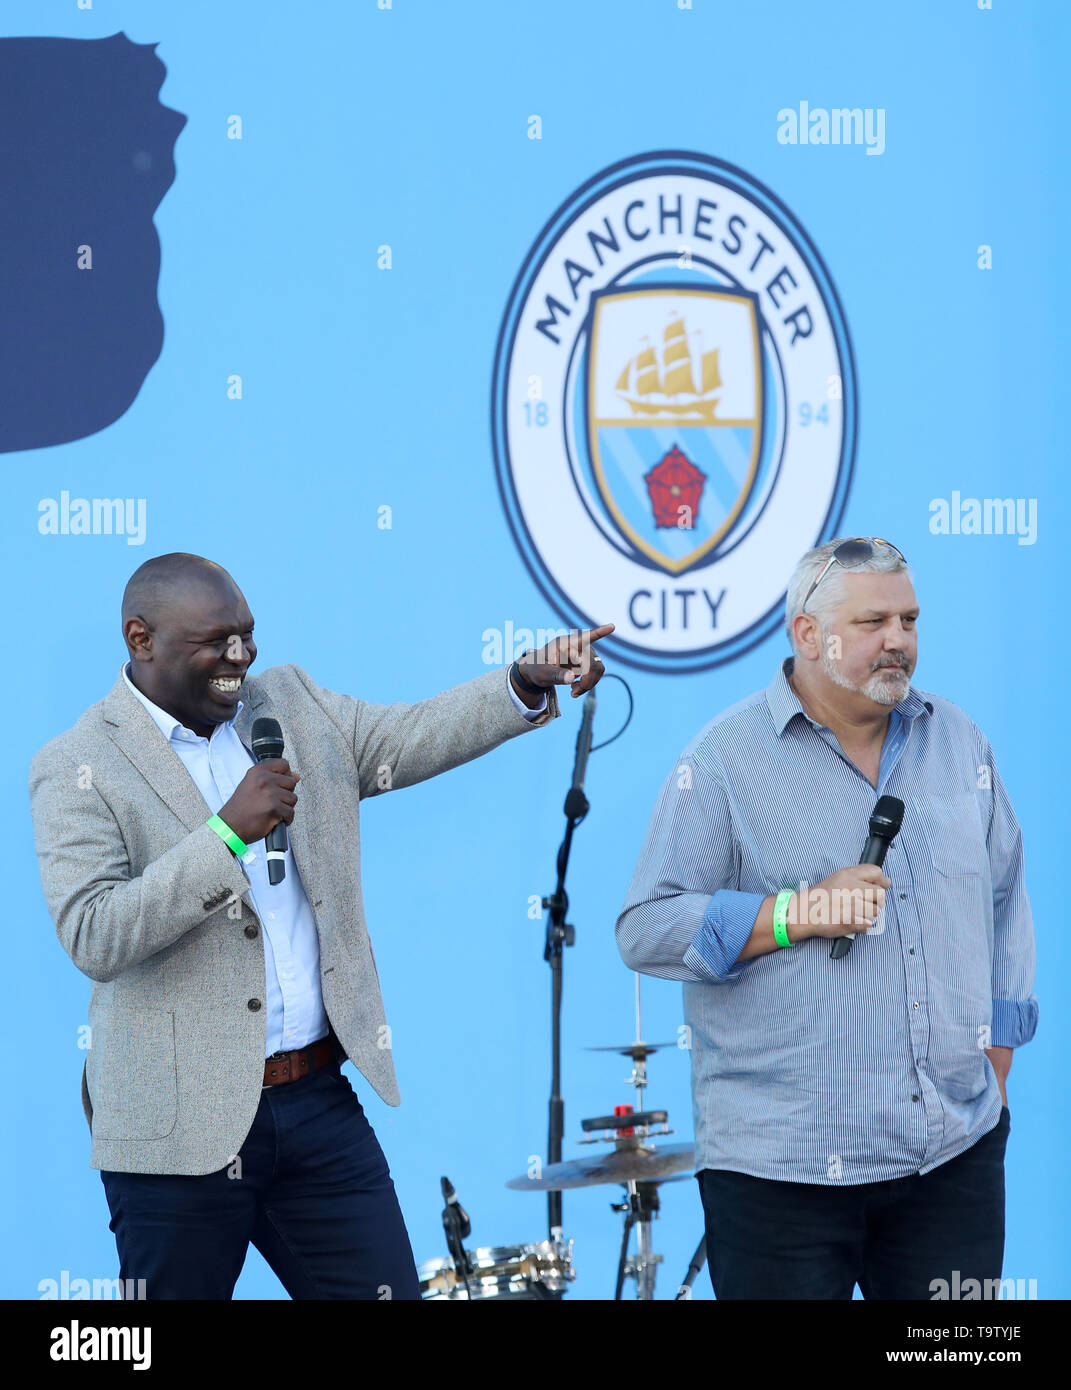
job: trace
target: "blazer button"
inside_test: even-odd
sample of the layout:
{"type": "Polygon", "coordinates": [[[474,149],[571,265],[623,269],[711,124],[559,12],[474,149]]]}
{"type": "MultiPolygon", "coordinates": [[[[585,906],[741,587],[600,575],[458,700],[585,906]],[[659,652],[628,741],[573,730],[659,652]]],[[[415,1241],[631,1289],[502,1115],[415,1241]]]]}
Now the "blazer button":
{"type": "Polygon", "coordinates": [[[262,1006],[260,1000],[256,998],[252,998],[248,1002],[247,1006],[249,1010],[254,1012],[259,1011],[262,1006]]]}
{"type": "Polygon", "coordinates": [[[244,929],[244,935],[250,939],[255,939],[258,934],[258,930],[257,926],[253,924],[249,924],[244,929]]]}

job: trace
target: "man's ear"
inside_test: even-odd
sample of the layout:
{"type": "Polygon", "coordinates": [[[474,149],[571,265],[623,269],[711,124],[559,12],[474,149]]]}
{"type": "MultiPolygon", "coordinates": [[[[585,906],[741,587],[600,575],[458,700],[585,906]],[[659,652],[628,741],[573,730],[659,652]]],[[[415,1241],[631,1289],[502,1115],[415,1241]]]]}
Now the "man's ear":
{"type": "Polygon", "coordinates": [[[797,614],[793,621],[792,630],[795,641],[795,655],[802,660],[818,660],[821,654],[820,647],[820,630],[816,617],[808,614],[797,614]]]}
{"type": "Polygon", "coordinates": [[[140,660],[150,660],[152,648],[152,633],[145,621],[139,617],[133,617],[126,620],[123,625],[123,631],[128,649],[134,658],[140,660]]]}

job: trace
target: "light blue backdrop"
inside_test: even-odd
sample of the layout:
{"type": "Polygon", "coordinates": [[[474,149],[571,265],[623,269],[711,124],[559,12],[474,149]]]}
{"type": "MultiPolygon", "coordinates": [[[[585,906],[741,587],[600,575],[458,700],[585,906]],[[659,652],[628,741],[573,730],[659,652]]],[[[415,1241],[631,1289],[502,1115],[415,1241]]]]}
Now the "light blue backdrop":
{"type": "MultiPolygon", "coordinates": [[[[127,415],[101,433],[66,446],[5,456],[4,548],[9,909],[4,992],[3,1296],[34,1298],[42,1278],[113,1276],[116,1252],[77,1094],[89,987],[59,949],[40,894],[24,785],[31,753],[110,689],[123,655],[117,609],[125,578],[148,555],[190,548],[228,566],[256,615],[261,667],[296,660],[322,684],[381,701],[419,698],[480,673],[485,627],[557,625],[512,545],[495,487],[489,439],[489,386],[495,337],[512,280],[544,220],[584,180],[613,161],[660,147],[699,150],[743,167],[786,201],[818,244],[843,300],[858,366],[862,434],[843,531],[892,536],[911,560],[923,608],[917,683],[959,702],[988,733],[1024,829],[1039,948],[1040,1031],[1011,1069],[1007,1277],[1037,1278],[1040,1297],[1067,1297],[1066,921],[1056,864],[1066,788],[1064,570],[1066,355],[1055,347],[1066,320],[1066,12],[1051,3],[908,0],[892,7],[837,0],[730,5],[707,0],[546,0],[539,5],[433,0],[321,0],[321,4],[139,0],[6,0],[1,32],[154,42],[169,72],[160,99],[189,116],[176,148],[177,180],[159,207],[164,352],[127,415]],[[800,103],[886,109],[886,152],[779,145],[776,113],[800,103]],[[146,497],[149,541],[37,534],[38,501],[71,495],[146,497]],[[929,534],[929,500],[952,494],[1037,498],[1038,541],[929,534]],[[242,374],[245,399],[227,400],[229,374],[242,374]],[[230,115],[243,116],[243,141],[225,138],[230,115]],[[979,244],[993,246],[993,269],[977,269],[979,244]],[[394,248],[389,274],[375,264],[380,244],[394,248]],[[531,114],[543,117],[542,141],[526,138],[531,114]],[[380,505],[393,507],[393,530],[376,527],[380,505]]],[[[528,896],[549,891],[579,713],[571,704],[553,728],[365,809],[364,884],[405,1103],[391,1111],[354,1078],[392,1166],[418,1261],[443,1254],[438,1175],[453,1177],[483,1245],[541,1239],[546,1201],[502,1186],[545,1144],[549,995],[540,924],[526,917],[528,896]]],[[[676,678],[629,671],[638,707],[628,735],[590,765],[591,815],[576,836],[570,888],[579,944],[568,952],[564,1023],[567,1156],[578,1156],[579,1119],[631,1100],[624,1060],[583,1049],[632,1037],[632,977],[619,961],[612,929],[658,787],[683,746],[716,711],[768,681],[785,643],[777,635],[732,666],[676,678]]],[[[582,1298],[610,1296],[620,1228],[607,1187],[564,1196],[582,1298]]],[[[674,1291],[702,1230],[698,1192],[684,1182],[663,1190],[661,1297],[674,1291]]],[[[668,1107],[679,1140],[692,1134],[686,1052],[654,1057],[649,1103],[668,1107]]],[[[645,981],[646,1037],[676,1037],[679,985],[645,981]]],[[[252,1250],[237,1290],[245,1299],[284,1295],[252,1250]]],[[[597,737],[616,728],[624,700],[606,681],[597,737]]],[[[770,556],[787,573],[797,555],[770,556]]]]}

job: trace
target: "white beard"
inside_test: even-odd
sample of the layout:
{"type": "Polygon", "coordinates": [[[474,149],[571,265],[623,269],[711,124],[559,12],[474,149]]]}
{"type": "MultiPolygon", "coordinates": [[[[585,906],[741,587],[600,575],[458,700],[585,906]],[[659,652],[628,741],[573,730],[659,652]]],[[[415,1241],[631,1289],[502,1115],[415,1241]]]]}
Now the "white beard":
{"type": "Polygon", "coordinates": [[[820,663],[822,671],[836,684],[855,693],[860,693],[879,704],[893,706],[899,703],[908,693],[910,682],[909,674],[902,668],[886,667],[874,672],[864,683],[859,684],[849,679],[840,668],[839,663],[829,656],[827,645],[822,642],[820,663]]]}

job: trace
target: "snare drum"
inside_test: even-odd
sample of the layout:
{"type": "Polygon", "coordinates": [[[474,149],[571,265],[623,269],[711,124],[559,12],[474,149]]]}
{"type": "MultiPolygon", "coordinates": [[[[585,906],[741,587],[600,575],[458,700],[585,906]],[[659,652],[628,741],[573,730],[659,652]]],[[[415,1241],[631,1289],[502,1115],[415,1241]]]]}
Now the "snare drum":
{"type": "Polygon", "coordinates": [[[522,1300],[558,1300],[563,1296],[567,1282],[575,1279],[572,1258],[573,1240],[566,1243],[552,1241],[504,1247],[481,1247],[467,1251],[472,1266],[467,1289],[450,1256],[422,1263],[418,1268],[421,1296],[425,1300],[469,1300],[495,1299],[522,1300]]]}

